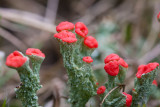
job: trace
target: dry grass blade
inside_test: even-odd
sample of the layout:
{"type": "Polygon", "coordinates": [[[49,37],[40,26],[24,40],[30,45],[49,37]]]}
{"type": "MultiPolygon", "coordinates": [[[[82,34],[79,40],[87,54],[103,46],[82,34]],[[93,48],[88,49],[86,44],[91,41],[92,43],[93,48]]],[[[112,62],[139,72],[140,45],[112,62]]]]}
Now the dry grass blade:
{"type": "Polygon", "coordinates": [[[138,61],[138,64],[146,64],[152,60],[160,55],[160,44],[157,44],[155,47],[144,55],[143,54],[143,58],[142,56],[138,61]]]}
{"type": "Polygon", "coordinates": [[[104,101],[110,94],[111,93],[118,88],[123,89],[124,92],[125,86],[124,84],[118,84],[118,86],[113,88],[113,89],[109,91],[103,99],[101,103],[100,102],[100,107],[102,107],[102,105],[104,101]]]}
{"type": "Polygon", "coordinates": [[[143,47],[142,48],[141,53],[145,54],[145,53],[150,51],[153,47],[159,38],[158,35],[160,26],[157,20],[157,13],[159,12],[160,8],[160,1],[156,0],[157,1],[153,1],[153,8],[154,10],[152,20],[151,31],[150,31],[146,40],[144,43],[143,47]]]}
{"type": "Polygon", "coordinates": [[[0,29],[0,36],[4,38],[10,42],[14,45],[20,50],[24,50],[28,47],[22,42],[20,41],[22,40],[20,40],[13,35],[7,31],[1,28],[0,29]]]}
{"type": "Polygon", "coordinates": [[[51,23],[55,22],[58,8],[59,0],[48,0],[47,5],[45,17],[46,17],[45,20],[46,22],[51,23]]]}
{"type": "Polygon", "coordinates": [[[111,3],[107,0],[101,0],[98,2],[93,6],[87,10],[85,15],[81,18],[75,21],[77,22],[78,21],[82,21],[86,24],[88,25],[89,24],[98,16],[104,13],[105,12],[106,12],[114,6],[114,3],[111,3]]]}
{"type": "Polygon", "coordinates": [[[5,19],[18,23],[33,27],[38,29],[53,33],[57,32],[55,30],[55,26],[52,24],[50,24],[43,21],[45,20],[39,20],[39,17],[42,17],[38,15],[34,15],[34,18],[32,13],[32,15],[26,14],[27,13],[29,12],[25,12],[11,9],[4,9],[0,8],[0,16],[5,19]]]}
{"type": "Polygon", "coordinates": [[[120,87],[118,86],[116,87],[115,87],[110,91],[108,92],[106,96],[105,96],[100,104],[101,107],[102,107],[102,105],[104,101],[110,94],[111,93],[116,89],[120,87]]]}

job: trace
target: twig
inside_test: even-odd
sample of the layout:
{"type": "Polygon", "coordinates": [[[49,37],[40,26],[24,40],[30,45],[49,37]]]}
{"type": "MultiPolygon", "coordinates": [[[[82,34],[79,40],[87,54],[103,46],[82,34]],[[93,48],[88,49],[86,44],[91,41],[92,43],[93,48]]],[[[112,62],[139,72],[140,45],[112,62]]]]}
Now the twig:
{"type": "Polygon", "coordinates": [[[121,86],[116,86],[118,87],[114,87],[111,91],[109,91],[100,104],[101,107],[104,101],[109,95],[111,93],[116,89],[120,87],[121,86]]]}
{"type": "MultiPolygon", "coordinates": [[[[50,22],[50,24],[53,23],[54,25],[56,18],[56,17],[58,6],[59,0],[48,0],[46,9],[44,18],[44,22],[49,24],[50,22]]],[[[45,42],[50,38],[51,34],[47,32],[43,31],[41,31],[39,35],[39,41],[38,39],[37,43],[44,43],[45,42]]]]}
{"type": "Polygon", "coordinates": [[[33,27],[39,29],[49,32],[53,33],[57,32],[55,30],[55,26],[52,24],[51,24],[44,22],[44,18],[38,15],[32,14],[28,12],[21,11],[10,9],[4,9],[0,8],[0,16],[5,19],[18,23],[33,27]]]}
{"type": "Polygon", "coordinates": [[[125,90],[125,86],[127,86],[125,84],[121,84],[117,83],[118,86],[123,89],[122,92],[126,91],[125,90]]]}
{"type": "Polygon", "coordinates": [[[160,5],[159,7],[160,3],[159,1],[154,1],[153,4],[153,8],[154,10],[152,20],[151,31],[150,31],[148,36],[145,42],[144,43],[143,47],[142,45],[141,53],[144,54],[146,52],[150,51],[152,49],[156,42],[158,38],[157,34],[158,36],[160,26],[158,22],[156,17],[160,9],[160,5]]]}
{"type": "Polygon", "coordinates": [[[0,19],[0,26],[2,26],[2,27],[12,31],[17,32],[23,34],[27,35],[25,34],[30,35],[38,35],[34,33],[37,33],[32,29],[34,28],[25,27],[25,29],[20,27],[19,24],[15,23],[9,21],[4,19],[0,19]]]}
{"type": "Polygon", "coordinates": [[[157,45],[150,51],[146,53],[143,57],[138,60],[138,64],[145,64],[149,62],[160,55],[160,44],[157,45]]]}
{"type": "Polygon", "coordinates": [[[112,7],[116,4],[112,2],[112,3],[106,0],[100,0],[100,1],[95,4],[95,5],[88,9],[84,16],[81,18],[75,21],[75,22],[79,21],[83,21],[84,23],[88,25],[89,24],[98,16],[104,13],[105,12],[106,12],[112,8],[114,8],[112,7]]]}
{"type": "Polygon", "coordinates": [[[58,8],[59,0],[48,0],[47,5],[45,16],[45,22],[50,23],[54,23],[56,19],[57,10],[58,8]]]}
{"type": "Polygon", "coordinates": [[[60,98],[69,99],[69,97],[64,96],[60,96],[60,98]]]}
{"type": "Polygon", "coordinates": [[[116,89],[119,88],[123,88],[123,92],[124,91],[125,85],[124,84],[120,84],[116,87],[115,87],[106,94],[108,95],[105,96],[100,104],[101,107],[102,107],[102,105],[104,101],[110,94],[111,93],[116,89]]]}
{"type": "Polygon", "coordinates": [[[28,47],[22,42],[20,41],[22,40],[20,40],[13,35],[7,31],[1,28],[0,29],[0,36],[4,38],[10,42],[14,45],[20,50],[22,50],[22,51],[26,49],[28,47]]]}

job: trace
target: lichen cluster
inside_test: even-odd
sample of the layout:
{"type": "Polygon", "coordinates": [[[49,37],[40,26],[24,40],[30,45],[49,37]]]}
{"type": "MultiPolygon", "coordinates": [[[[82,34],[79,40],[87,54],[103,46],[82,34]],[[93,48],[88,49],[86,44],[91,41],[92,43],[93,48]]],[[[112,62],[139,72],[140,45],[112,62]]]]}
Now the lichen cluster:
{"type": "Polygon", "coordinates": [[[38,100],[38,98],[36,94],[37,90],[38,90],[43,86],[39,85],[40,81],[39,75],[39,71],[41,64],[43,61],[45,57],[45,55],[38,49],[29,48],[28,50],[27,48],[26,55],[28,56],[23,55],[21,52],[17,51],[15,51],[8,56],[6,61],[6,65],[14,69],[16,69],[20,77],[21,82],[19,86],[17,86],[15,90],[16,92],[16,96],[21,100],[22,104],[23,107],[39,107],[38,100]],[[29,60],[31,60],[33,70],[31,69],[29,64],[29,60]]]}
{"type": "MultiPolygon", "coordinates": [[[[70,27],[68,27],[64,30],[54,35],[55,39],[56,37],[59,42],[60,46],[60,51],[63,57],[63,60],[64,66],[67,70],[68,78],[68,83],[70,87],[70,97],[69,102],[71,103],[72,107],[85,107],[85,105],[90,98],[95,95],[96,95],[96,90],[97,86],[96,84],[96,80],[93,74],[93,72],[91,68],[91,62],[93,62],[90,56],[93,51],[98,45],[95,47],[94,43],[97,44],[94,42],[91,41],[94,40],[95,42],[95,40],[92,36],[92,40],[90,40],[86,39],[88,40],[86,44],[84,42],[87,36],[86,35],[88,31],[88,30],[83,23],[78,22],[78,25],[77,23],[74,31],[74,29],[73,27],[72,31],[69,31],[71,29],[66,29],[70,27]],[[76,36],[77,41],[75,42],[69,42],[72,41],[73,40],[73,36],[71,35],[70,34],[74,33],[76,36]],[[66,30],[72,33],[69,33],[65,34],[61,35],[60,36],[61,32],[67,31],[66,30]],[[65,35],[66,35],[68,34],[68,39],[66,40],[71,40],[69,41],[64,41],[65,35]],[[88,47],[88,46],[92,45],[92,48],[88,47]],[[75,33],[76,30],[76,32],[80,32],[79,33],[75,33]],[[59,37],[56,36],[59,35],[59,37]]],[[[57,27],[57,28],[62,27],[65,25],[59,24],[57,27]]]]}

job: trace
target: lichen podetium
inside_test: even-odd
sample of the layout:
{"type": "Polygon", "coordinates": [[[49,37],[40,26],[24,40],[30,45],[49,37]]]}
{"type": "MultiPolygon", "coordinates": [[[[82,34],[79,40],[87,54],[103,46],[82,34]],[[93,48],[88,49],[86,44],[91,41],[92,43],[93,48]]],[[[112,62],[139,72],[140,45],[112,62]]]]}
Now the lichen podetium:
{"type": "Polygon", "coordinates": [[[39,49],[29,48],[28,50],[27,48],[26,55],[28,56],[23,55],[21,52],[17,51],[15,51],[8,56],[6,62],[6,64],[7,66],[17,70],[20,77],[21,82],[20,86],[17,86],[15,90],[16,92],[16,96],[21,100],[22,104],[23,107],[39,107],[38,100],[38,98],[36,94],[37,90],[39,90],[42,86],[38,84],[40,83],[39,76],[39,72],[41,64],[43,61],[45,57],[45,56],[39,49]],[[33,71],[30,67],[29,64],[29,63],[29,59],[31,60],[32,64],[33,71]]]}
{"type": "Polygon", "coordinates": [[[91,68],[91,64],[93,61],[91,57],[90,58],[92,51],[93,53],[94,49],[98,47],[98,43],[95,38],[91,36],[87,36],[88,32],[88,30],[86,26],[81,22],[77,22],[75,25],[75,30],[73,24],[69,22],[61,22],[57,27],[57,31],[60,33],[56,33],[54,36],[58,41],[60,45],[60,51],[63,57],[63,59],[64,65],[67,70],[68,76],[69,78],[68,83],[70,86],[70,95],[69,102],[71,103],[72,107],[85,107],[85,105],[90,98],[95,95],[96,95],[96,88],[97,88],[96,84],[96,80],[94,76],[91,68]]]}

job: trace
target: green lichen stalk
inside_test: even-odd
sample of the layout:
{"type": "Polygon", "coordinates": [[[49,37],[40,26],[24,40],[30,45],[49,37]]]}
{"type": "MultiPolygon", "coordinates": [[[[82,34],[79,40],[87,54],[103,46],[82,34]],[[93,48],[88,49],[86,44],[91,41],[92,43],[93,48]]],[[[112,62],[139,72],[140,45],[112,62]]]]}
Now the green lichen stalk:
{"type": "Polygon", "coordinates": [[[17,70],[19,74],[21,82],[20,88],[16,89],[16,95],[22,102],[23,107],[39,107],[38,104],[38,98],[36,94],[37,90],[39,90],[41,87],[41,85],[39,85],[39,81],[40,81],[38,76],[32,71],[28,65],[25,66],[27,67],[22,67],[18,69],[17,70]]]}
{"type": "Polygon", "coordinates": [[[159,67],[157,67],[157,68],[150,72],[146,74],[144,74],[140,77],[142,78],[135,78],[135,87],[133,91],[132,92],[133,99],[132,104],[132,106],[130,107],[138,107],[138,105],[143,106],[145,103],[146,105],[149,98],[150,94],[151,96],[152,90],[153,88],[152,83],[156,76],[157,76],[159,67]]]}
{"type": "MultiPolygon", "coordinates": [[[[15,92],[16,90],[16,95],[19,100],[21,100],[22,104],[23,107],[40,107],[38,103],[38,97],[36,93],[42,86],[40,84],[39,71],[42,61],[43,63],[44,57],[38,56],[39,55],[35,52],[38,50],[38,52],[42,52],[39,49],[37,49],[29,48],[26,52],[26,53],[28,56],[28,57],[23,55],[21,52],[16,51],[10,54],[7,58],[6,62],[7,66],[11,67],[12,68],[17,70],[20,77],[21,82],[19,86],[16,87],[15,92]],[[29,59],[31,60],[32,64],[33,71],[30,67],[29,64],[29,63],[29,59]]],[[[44,53],[40,53],[42,54],[44,53]]]]}
{"type": "MultiPolygon", "coordinates": [[[[55,34],[55,36],[58,41],[60,45],[60,51],[63,57],[63,60],[64,66],[67,70],[68,78],[68,83],[70,87],[69,99],[69,103],[70,101],[72,107],[85,107],[85,105],[92,96],[96,95],[96,88],[97,88],[96,84],[96,80],[93,74],[92,67],[91,69],[91,64],[83,61],[83,57],[91,55],[94,49],[91,49],[84,45],[84,40],[85,38],[77,34],[72,30],[73,32],[66,31],[62,31],[59,33],[55,34]],[[72,42],[73,40],[72,41],[73,38],[76,41],[72,42]],[[69,41],[66,41],[66,37],[67,39],[69,41]],[[72,35],[75,35],[75,37],[73,36],[72,35]],[[71,35],[72,37],[71,39],[71,35]]],[[[62,22],[64,23],[71,24],[68,22],[62,22]]],[[[58,25],[57,29],[59,27],[58,25]]]]}
{"type": "Polygon", "coordinates": [[[123,95],[121,91],[124,87],[123,88],[124,82],[124,81],[126,73],[126,68],[125,70],[122,66],[118,66],[120,67],[120,70],[117,76],[112,76],[108,75],[108,80],[105,85],[106,86],[106,90],[104,94],[101,95],[101,99],[104,99],[105,95],[111,91],[112,89],[113,91],[109,94],[109,95],[104,101],[102,105],[104,106],[102,107],[125,107],[126,99],[125,95],[123,95]],[[115,90],[113,90],[114,88],[117,87],[115,90]]]}
{"type": "Polygon", "coordinates": [[[105,86],[102,86],[98,88],[97,93],[100,97],[101,101],[100,105],[102,106],[100,107],[130,107],[132,99],[132,96],[124,92],[123,92],[125,87],[124,81],[126,76],[126,72],[128,67],[128,64],[120,57],[116,54],[113,53],[109,55],[104,59],[105,66],[104,67],[105,70],[108,75],[108,81],[106,81],[105,86]],[[122,89],[123,91],[121,91],[122,89]]]}
{"type": "MultiPolygon", "coordinates": [[[[94,95],[96,95],[96,85],[95,83],[96,81],[93,75],[92,68],[91,70],[91,65],[84,62],[83,62],[82,58],[83,58],[81,51],[77,51],[81,49],[81,46],[80,49],[75,49],[79,47],[78,44],[72,44],[64,43],[60,43],[61,53],[63,57],[63,59],[64,65],[67,70],[68,75],[69,79],[68,82],[70,86],[70,101],[72,105],[72,107],[85,107],[85,105],[90,98],[94,95]]],[[[80,43],[79,45],[81,45],[80,43]]]]}

